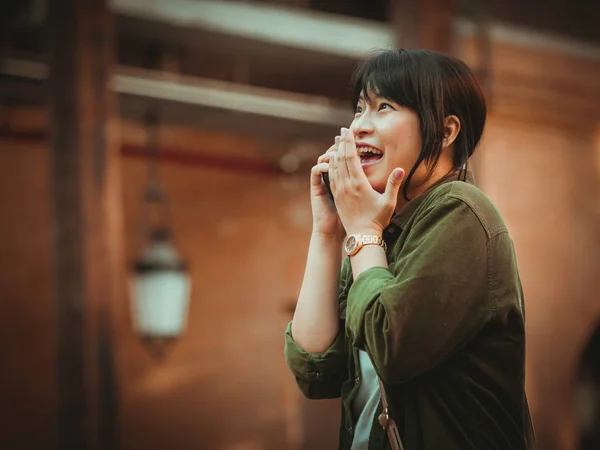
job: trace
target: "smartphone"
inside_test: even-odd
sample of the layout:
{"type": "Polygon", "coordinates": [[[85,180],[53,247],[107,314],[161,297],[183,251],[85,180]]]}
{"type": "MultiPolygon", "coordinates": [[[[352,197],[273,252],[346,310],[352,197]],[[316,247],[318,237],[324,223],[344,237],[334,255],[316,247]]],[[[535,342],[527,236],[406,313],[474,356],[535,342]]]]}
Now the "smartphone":
{"type": "Polygon", "coordinates": [[[334,200],[333,195],[331,189],[329,180],[329,176],[328,172],[324,172],[326,173],[322,173],[322,177],[323,181],[326,186],[330,198],[333,203],[334,200]]]}

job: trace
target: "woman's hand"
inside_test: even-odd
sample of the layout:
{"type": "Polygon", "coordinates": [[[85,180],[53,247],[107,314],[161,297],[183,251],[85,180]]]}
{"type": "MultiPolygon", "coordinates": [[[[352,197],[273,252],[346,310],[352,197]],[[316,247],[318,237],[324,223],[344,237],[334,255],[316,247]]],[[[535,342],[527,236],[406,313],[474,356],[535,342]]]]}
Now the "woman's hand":
{"type": "Polygon", "coordinates": [[[311,203],[313,219],[313,233],[328,237],[332,237],[341,240],[344,235],[344,230],[334,204],[331,199],[327,188],[322,178],[322,174],[329,171],[331,157],[336,153],[339,142],[339,137],[335,137],[335,144],[328,149],[327,152],[319,157],[317,163],[311,170],[310,188],[311,192],[311,203]]]}
{"type": "Polygon", "coordinates": [[[398,193],[405,173],[403,169],[397,168],[390,174],[385,191],[382,195],[374,190],[370,184],[362,168],[353,133],[349,129],[342,128],[340,142],[333,157],[330,158],[329,171],[330,183],[339,217],[347,234],[359,233],[364,234],[376,234],[381,236],[383,230],[389,223],[396,207],[398,193]]]}

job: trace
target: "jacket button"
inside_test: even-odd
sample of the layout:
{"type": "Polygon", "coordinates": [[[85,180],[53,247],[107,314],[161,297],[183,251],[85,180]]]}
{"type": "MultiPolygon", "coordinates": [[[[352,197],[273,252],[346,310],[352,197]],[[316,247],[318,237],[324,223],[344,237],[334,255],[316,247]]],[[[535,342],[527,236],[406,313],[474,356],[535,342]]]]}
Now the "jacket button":
{"type": "Polygon", "coordinates": [[[361,378],[357,377],[355,379],[355,384],[359,384],[360,383],[360,379],[361,378]]]}

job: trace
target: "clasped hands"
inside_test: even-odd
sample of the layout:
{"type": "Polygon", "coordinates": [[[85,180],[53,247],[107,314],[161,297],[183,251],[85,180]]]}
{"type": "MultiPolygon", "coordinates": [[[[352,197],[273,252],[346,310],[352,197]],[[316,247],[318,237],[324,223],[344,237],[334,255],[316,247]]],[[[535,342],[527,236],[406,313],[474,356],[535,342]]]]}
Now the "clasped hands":
{"type": "Polygon", "coordinates": [[[354,133],[342,127],[338,146],[330,157],[329,166],[329,180],[337,211],[347,235],[359,233],[360,234],[382,235],[383,231],[390,221],[396,207],[400,187],[405,173],[403,169],[395,168],[389,176],[385,190],[382,194],[374,190],[363,170],[357,150],[354,133]]]}

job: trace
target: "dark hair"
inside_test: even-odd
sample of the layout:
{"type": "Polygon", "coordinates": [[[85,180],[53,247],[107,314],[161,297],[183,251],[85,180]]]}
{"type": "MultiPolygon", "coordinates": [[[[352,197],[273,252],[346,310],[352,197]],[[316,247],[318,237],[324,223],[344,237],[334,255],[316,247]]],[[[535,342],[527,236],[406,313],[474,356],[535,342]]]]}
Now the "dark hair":
{"type": "Polygon", "coordinates": [[[353,108],[357,105],[361,93],[368,99],[370,93],[386,98],[411,109],[419,116],[422,141],[421,151],[414,165],[407,176],[403,191],[404,198],[408,200],[407,191],[412,175],[423,161],[428,168],[428,178],[433,173],[442,151],[445,118],[453,114],[460,120],[461,129],[454,143],[453,165],[455,169],[462,167],[474,152],[480,140],[486,120],[486,104],[481,87],[473,74],[466,64],[455,58],[430,50],[410,49],[380,51],[359,66],[355,72],[352,80],[353,92],[353,108]]]}

